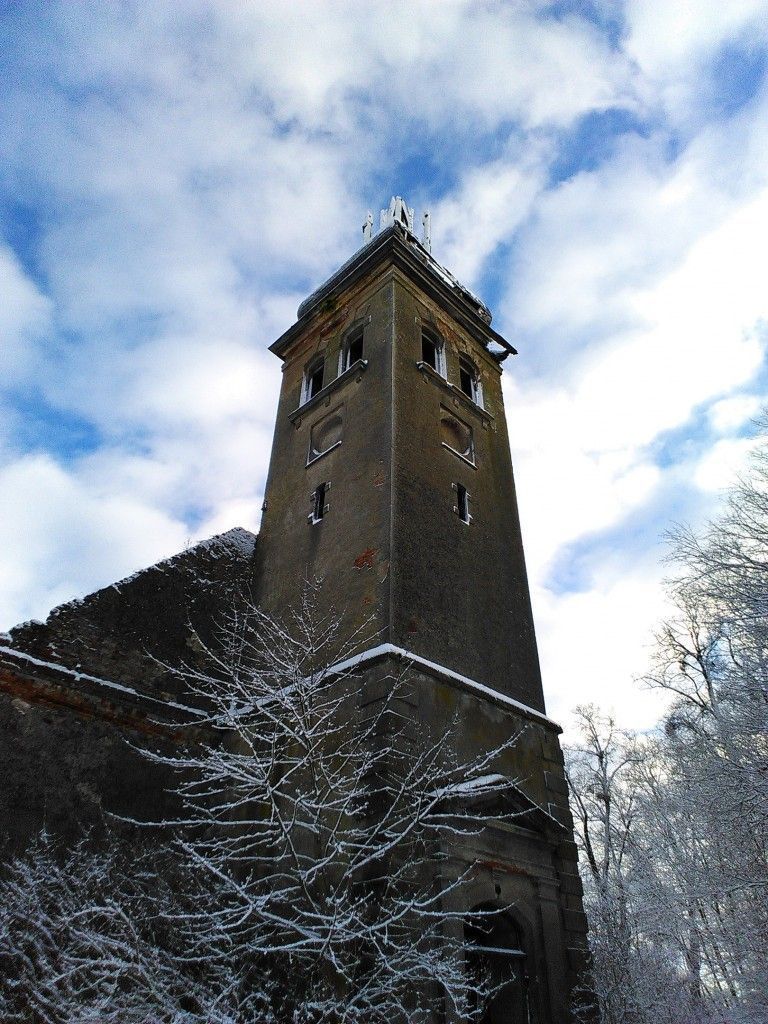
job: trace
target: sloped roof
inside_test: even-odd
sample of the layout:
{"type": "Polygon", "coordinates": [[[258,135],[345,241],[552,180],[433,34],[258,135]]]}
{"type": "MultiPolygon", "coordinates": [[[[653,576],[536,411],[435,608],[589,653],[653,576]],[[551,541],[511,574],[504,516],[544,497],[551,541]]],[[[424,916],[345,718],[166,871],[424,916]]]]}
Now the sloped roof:
{"type": "Polygon", "coordinates": [[[42,664],[39,671],[60,669],[124,685],[153,698],[165,701],[185,697],[176,678],[164,666],[194,662],[197,646],[195,634],[205,643],[215,645],[216,629],[240,595],[249,591],[257,536],[244,529],[235,527],[83,598],[54,607],[45,622],[21,623],[0,640],[7,656],[17,652],[42,664]]]}
{"type": "Polygon", "coordinates": [[[270,351],[283,359],[295,336],[304,329],[309,318],[335,302],[338,295],[385,260],[406,269],[412,279],[418,280],[422,288],[439,302],[448,306],[454,319],[487,349],[492,342],[501,347],[502,353],[496,356],[499,362],[507,354],[517,353],[514,347],[491,327],[491,314],[487,307],[448,271],[437,263],[410,232],[396,222],[389,227],[381,231],[357,252],[299,306],[297,322],[270,346],[270,351]]]}

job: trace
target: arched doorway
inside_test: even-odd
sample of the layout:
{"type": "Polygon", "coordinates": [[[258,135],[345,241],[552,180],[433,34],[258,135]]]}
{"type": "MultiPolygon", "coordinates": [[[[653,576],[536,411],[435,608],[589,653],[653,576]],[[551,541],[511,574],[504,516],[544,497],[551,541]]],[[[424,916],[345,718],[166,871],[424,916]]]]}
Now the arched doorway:
{"type": "Polygon", "coordinates": [[[529,1001],[530,976],[522,931],[509,913],[500,910],[491,904],[477,906],[465,922],[465,952],[468,970],[479,990],[475,1007],[482,1012],[478,1019],[481,1024],[534,1024],[529,1001]]]}

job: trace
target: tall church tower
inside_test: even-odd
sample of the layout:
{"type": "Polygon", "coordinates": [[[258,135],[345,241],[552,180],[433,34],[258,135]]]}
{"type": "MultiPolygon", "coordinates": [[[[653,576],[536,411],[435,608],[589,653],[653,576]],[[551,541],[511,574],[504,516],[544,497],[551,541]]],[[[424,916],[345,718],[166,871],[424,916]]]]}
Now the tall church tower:
{"type": "Polygon", "coordinates": [[[585,961],[585,924],[557,725],[546,717],[521,537],[501,387],[502,363],[515,349],[492,329],[490,311],[435,260],[414,234],[413,211],[395,198],[373,238],[367,224],[367,243],[299,308],[297,322],[270,347],[283,363],[283,380],[257,554],[257,599],[262,609],[279,615],[298,601],[306,579],[323,579],[323,599],[342,616],[341,637],[359,633],[364,700],[374,700],[388,673],[409,664],[412,698],[406,712],[417,729],[439,730],[458,717],[465,753],[502,743],[512,728],[522,730],[505,772],[519,781],[521,805],[529,808],[516,825],[504,822],[450,852],[455,871],[471,870],[472,882],[459,891],[467,914],[477,907],[506,907],[491,947],[466,925],[467,949],[475,942],[504,988],[486,1020],[562,1024],[569,1019],[568,1001],[585,961]]]}

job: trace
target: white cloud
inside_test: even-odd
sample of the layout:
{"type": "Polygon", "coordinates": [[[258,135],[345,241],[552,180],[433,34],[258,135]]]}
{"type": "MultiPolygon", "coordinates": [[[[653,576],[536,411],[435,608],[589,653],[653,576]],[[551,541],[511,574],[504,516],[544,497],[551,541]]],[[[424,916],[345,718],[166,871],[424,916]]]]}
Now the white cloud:
{"type": "Polygon", "coordinates": [[[693,469],[693,481],[702,491],[718,492],[734,484],[737,474],[747,468],[749,454],[754,449],[755,441],[749,437],[739,439],[723,439],[715,443],[698,462],[693,469]]]}
{"type": "Polygon", "coordinates": [[[529,127],[567,124],[585,111],[633,101],[633,76],[629,63],[610,47],[588,20],[575,17],[557,19],[540,17],[534,4],[487,7],[464,0],[450,0],[437,8],[427,0],[363,7],[350,0],[341,3],[305,5],[287,10],[284,4],[261,4],[248,9],[225,7],[217,12],[229,30],[241,40],[240,63],[270,93],[280,119],[298,118],[301,124],[312,128],[321,123],[333,130],[347,129],[357,100],[388,108],[390,118],[427,124],[431,131],[446,125],[450,130],[486,128],[514,118],[529,127]]]}
{"type": "Polygon", "coordinates": [[[534,590],[534,607],[541,636],[547,639],[540,651],[548,714],[566,728],[566,741],[574,739],[568,732],[571,710],[578,704],[596,703],[606,712],[614,712],[626,728],[651,729],[662,713],[666,701],[660,693],[642,688],[635,680],[647,671],[652,642],[651,627],[663,615],[665,606],[656,568],[625,566],[620,577],[611,572],[604,578],[597,572],[590,590],[560,595],[544,590],[534,590]]]}
{"type": "Polygon", "coordinates": [[[134,350],[122,351],[112,348],[104,353],[95,352],[92,346],[83,346],[67,376],[94,385],[74,394],[57,382],[48,385],[47,393],[59,403],[91,418],[106,430],[142,429],[145,434],[182,428],[199,434],[243,417],[266,425],[272,422],[280,380],[279,362],[270,354],[242,342],[238,343],[213,333],[208,337],[174,335],[154,338],[134,350]]]}
{"type": "MultiPolygon", "coordinates": [[[[739,442],[714,448],[698,465],[678,452],[670,467],[655,464],[652,444],[706,407],[714,434],[735,432],[749,414],[742,394],[764,354],[763,322],[768,316],[761,273],[768,215],[767,102],[761,94],[726,122],[695,91],[723,42],[758,37],[759,4],[627,3],[627,30],[618,46],[584,17],[547,15],[543,4],[488,5],[456,0],[363,6],[355,3],[223,5],[194,0],[186,5],[52,5],[44,19],[27,19],[16,57],[22,70],[5,91],[0,151],[14,195],[40,213],[33,245],[45,296],[11,253],[0,252],[0,327],[11,340],[0,357],[9,373],[33,375],[54,411],[86,419],[100,444],[60,465],[44,454],[19,458],[13,441],[5,446],[0,531],[11,543],[1,556],[0,620],[6,624],[176,550],[187,540],[237,524],[255,528],[271,436],[280,366],[264,347],[292,321],[298,301],[356,248],[364,209],[403,187],[389,176],[403,165],[433,210],[434,255],[477,291],[504,278],[499,252],[516,253],[500,320],[522,352],[506,385],[522,511],[549,692],[558,716],[574,702],[618,695],[639,722],[651,713],[628,689],[659,602],[653,569],[625,572],[622,528],[667,492],[676,473],[709,488],[740,455],[739,442]],[[644,138],[627,134],[599,166],[555,187],[547,184],[551,161],[582,114],[618,108],[656,117],[644,138]],[[609,530],[616,536],[616,558],[591,569],[579,594],[547,591],[548,572],[566,545],[609,530]],[[438,197],[418,170],[419,160],[442,183],[438,197]],[[602,646],[588,640],[597,622],[602,646]]],[[[3,424],[15,429],[19,412],[0,407],[3,424]]]]}
{"type": "Polygon", "coordinates": [[[612,527],[651,497],[660,480],[661,472],[638,447],[620,438],[620,426],[615,435],[608,409],[590,407],[589,399],[578,392],[570,395],[559,389],[546,394],[538,390],[533,392],[510,381],[507,387],[511,438],[526,547],[533,578],[540,582],[546,578],[552,560],[563,546],[580,538],[612,527]]]}
{"type": "Polygon", "coordinates": [[[666,0],[665,4],[654,0],[627,0],[625,14],[628,30],[626,49],[639,63],[646,74],[669,77],[679,74],[681,68],[686,69],[690,61],[703,59],[714,49],[748,30],[752,34],[765,35],[765,18],[766,10],[764,0],[729,0],[728,4],[717,0],[666,0]]]}
{"type": "MultiPolygon", "coordinates": [[[[507,316],[522,356],[506,364],[511,378],[506,384],[526,535],[534,579],[543,580],[562,545],[616,525],[653,500],[677,467],[654,465],[651,445],[666,432],[683,427],[698,407],[721,401],[711,421],[718,432],[725,430],[727,417],[748,416],[756,404],[733,396],[754,378],[765,357],[768,302],[761,255],[768,230],[768,176],[761,160],[734,191],[733,181],[724,189],[718,175],[724,138],[734,139],[733,125],[697,139],[671,163],[663,161],[658,141],[631,141],[620,146],[612,160],[536,198],[532,217],[520,230],[507,316]]],[[[736,134],[745,152],[763,132],[764,101],[740,122],[736,134]]],[[[716,475],[713,464],[697,472],[699,486],[722,479],[723,465],[716,475]]],[[[720,448],[722,459],[739,457],[735,446],[720,448]]]]}
{"type": "Polygon", "coordinates": [[[22,380],[35,361],[36,351],[33,344],[49,329],[52,309],[50,302],[24,272],[19,261],[13,252],[0,244],[0,373],[6,382],[22,380]]]}
{"type": "Polygon", "coordinates": [[[713,429],[719,433],[725,433],[738,429],[758,415],[762,404],[760,398],[754,395],[737,395],[715,402],[708,410],[708,415],[713,429]]]}
{"type": "MultiPolygon", "coordinates": [[[[716,66],[712,60],[725,45],[739,43],[744,51],[755,50],[768,41],[768,22],[764,0],[664,0],[628,0],[625,7],[626,29],[624,44],[627,54],[637,62],[646,86],[646,96],[655,98],[677,122],[677,127],[689,128],[710,118],[709,102],[711,98],[707,80],[716,66]]],[[[738,88],[738,72],[735,67],[729,70],[732,86],[738,88]]]]}
{"type": "Polygon", "coordinates": [[[51,606],[88,592],[183,548],[186,530],[182,523],[131,496],[100,493],[87,487],[47,456],[28,456],[0,469],[0,520],[3,530],[3,543],[0,547],[0,628],[31,617],[44,618],[51,606]]]}
{"type": "Polygon", "coordinates": [[[240,526],[253,532],[258,532],[258,526],[260,519],[263,494],[252,497],[234,498],[219,504],[214,515],[202,523],[197,529],[195,540],[201,540],[217,534],[225,532],[236,526],[240,526]]]}
{"type": "Polygon", "coordinates": [[[520,165],[507,158],[471,170],[464,176],[459,189],[432,208],[431,217],[435,227],[433,234],[433,250],[439,261],[446,266],[466,285],[474,286],[486,261],[500,243],[509,239],[528,214],[537,195],[543,187],[547,166],[534,145],[532,152],[526,155],[520,165]]]}
{"type": "Polygon", "coordinates": [[[673,161],[668,158],[666,131],[660,130],[645,140],[629,134],[616,143],[616,154],[594,170],[582,172],[540,196],[530,220],[519,233],[519,254],[511,270],[510,293],[503,311],[513,330],[524,332],[556,332],[554,340],[573,335],[580,343],[605,340],[606,335],[647,322],[646,295],[682,266],[694,246],[706,250],[706,237],[712,237],[707,268],[702,265],[698,273],[716,273],[721,266],[727,270],[728,282],[699,297],[710,302],[720,297],[727,313],[747,289],[754,290],[755,263],[762,225],[768,176],[763,156],[768,140],[768,96],[762,95],[740,118],[700,132],[673,161]],[[721,237],[730,249],[719,257],[714,248],[721,237]]]}

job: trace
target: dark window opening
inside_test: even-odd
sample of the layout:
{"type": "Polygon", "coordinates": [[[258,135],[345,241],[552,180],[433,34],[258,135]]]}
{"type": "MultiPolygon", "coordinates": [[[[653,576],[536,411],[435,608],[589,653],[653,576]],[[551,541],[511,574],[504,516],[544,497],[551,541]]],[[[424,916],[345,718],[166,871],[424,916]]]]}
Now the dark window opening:
{"type": "Polygon", "coordinates": [[[363,331],[361,330],[351,338],[346,347],[343,369],[347,369],[356,362],[363,359],[363,331]]]}
{"type": "Polygon", "coordinates": [[[461,360],[459,366],[460,388],[469,397],[474,398],[475,389],[474,386],[474,375],[473,368],[466,361],[461,360]]]}
{"type": "Polygon", "coordinates": [[[471,518],[469,503],[469,495],[466,488],[460,484],[456,484],[457,502],[456,511],[460,519],[469,525],[471,518]]]}
{"type": "Polygon", "coordinates": [[[304,402],[308,401],[314,397],[322,390],[324,377],[324,360],[316,363],[307,369],[305,377],[305,389],[304,402]]]}
{"type": "Polygon", "coordinates": [[[437,338],[427,331],[422,331],[422,361],[428,365],[437,372],[441,373],[441,346],[437,338]]]}
{"type": "Polygon", "coordinates": [[[328,510],[328,506],[326,503],[326,497],[329,484],[323,481],[315,490],[312,495],[312,500],[313,508],[310,518],[312,522],[318,522],[322,520],[328,510]]]}
{"type": "Polygon", "coordinates": [[[434,369],[436,370],[437,352],[435,343],[428,336],[422,336],[422,361],[426,363],[434,369]]]}
{"type": "Polygon", "coordinates": [[[465,358],[460,358],[459,363],[459,382],[460,390],[473,400],[477,405],[482,405],[481,394],[481,389],[476,369],[473,363],[469,360],[465,358]]]}

